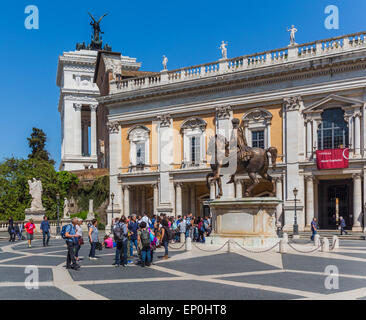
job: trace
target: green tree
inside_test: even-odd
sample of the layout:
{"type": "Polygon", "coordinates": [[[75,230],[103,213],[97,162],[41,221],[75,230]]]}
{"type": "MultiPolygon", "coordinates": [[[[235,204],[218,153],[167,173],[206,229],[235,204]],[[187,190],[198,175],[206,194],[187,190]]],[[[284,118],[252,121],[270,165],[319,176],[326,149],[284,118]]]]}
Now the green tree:
{"type": "Polygon", "coordinates": [[[28,155],[29,159],[35,159],[47,161],[54,165],[55,161],[50,158],[50,154],[49,153],[45,148],[47,139],[46,135],[43,130],[33,127],[31,137],[27,138],[29,146],[32,152],[28,155]]]}

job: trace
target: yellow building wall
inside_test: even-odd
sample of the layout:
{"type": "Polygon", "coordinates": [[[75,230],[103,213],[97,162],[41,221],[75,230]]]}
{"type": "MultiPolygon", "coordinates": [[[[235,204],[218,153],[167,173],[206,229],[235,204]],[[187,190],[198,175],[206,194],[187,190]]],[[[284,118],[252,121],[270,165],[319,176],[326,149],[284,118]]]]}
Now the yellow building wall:
{"type": "MultiPolygon", "coordinates": [[[[272,147],[276,147],[278,151],[278,155],[282,155],[283,153],[282,144],[283,124],[282,120],[281,111],[282,110],[281,106],[268,106],[262,108],[268,111],[272,114],[271,129],[271,145],[272,147]]],[[[243,116],[251,110],[257,109],[258,107],[255,108],[242,110],[235,110],[233,113],[234,118],[238,118],[238,119],[242,120],[243,116]]],[[[278,157],[276,161],[282,161],[282,157],[278,157]]]]}

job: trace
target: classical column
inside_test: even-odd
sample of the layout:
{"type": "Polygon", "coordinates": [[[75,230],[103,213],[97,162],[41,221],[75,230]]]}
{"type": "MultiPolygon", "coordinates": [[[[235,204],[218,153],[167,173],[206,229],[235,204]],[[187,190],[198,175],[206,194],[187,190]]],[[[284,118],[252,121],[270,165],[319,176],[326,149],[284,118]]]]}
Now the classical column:
{"type": "Polygon", "coordinates": [[[82,151],[84,156],[86,156],[88,155],[89,147],[88,149],[89,144],[88,139],[88,126],[87,122],[84,121],[82,124],[82,151]]]}
{"type": "Polygon", "coordinates": [[[146,210],[145,206],[146,200],[146,190],[145,186],[142,186],[141,193],[141,214],[144,214],[146,210]]]}
{"type": "Polygon", "coordinates": [[[152,185],[153,189],[153,214],[157,214],[158,200],[159,195],[158,192],[158,183],[155,183],[152,185]]]}
{"type": "Polygon", "coordinates": [[[195,185],[192,185],[190,188],[190,210],[193,215],[194,217],[195,215],[196,211],[195,209],[196,205],[195,207],[196,202],[195,191],[195,185]]]}
{"type": "Polygon", "coordinates": [[[96,157],[97,155],[97,123],[96,116],[97,106],[99,105],[90,105],[91,115],[91,136],[90,140],[91,146],[91,155],[92,157],[96,157]]]}
{"type": "Polygon", "coordinates": [[[236,198],[241,198],[243,197],[242,184],[242,180],[240,179],[236,179],[235,183],[236,191],[236,198]]]}
{"type": "Polygon", "coordinates": [[[306,186],[306,229],[309,230],[311,229],[311,223],[314,217],[314,177],[312,176],[305,176],[306,186]]]}
{"type": "Polygon", "coordinates": [[[182,183],[177,183],[175,184],[176,190],[176,216],[182,215],[182,183]]]}
{"type": "Polygon", "coordinates": [[[211,182],[210,185],[210,200],[214,200],[216,197],[216,191],[215,187],[216,187],[214,182],[211,182]]]}
{"type": "Polygon", "coordinates": [[[354,142],[355,155],[360,155],[360,146],[361,128],[360,124],[361,120],[361,112],[359,111],[357,111],[354,116],[354,135],[355,133],[354,142]]]}
{"type": "Polygon", "coordinates": [[[306,122],[306,133],[307,131],[306,139],[307,137],[306,156],[308,158],[310,158],[312,154],[312,130],[311,123],[310,119],[307,119],[306,122]]]}
{"type": "Polygon", "coordinates": [[[353,226],[352,231],[356,232],[360,232],[362,231],[361,224],[362,202],[362,196],[361,177],[361,173],[357,173],[353,174],[353,226]]]}
{"type": "Polygon", "coordinates": [[[138,215],[141,214],[142,214],[141,211],[141,190],[140,186],[135,186],[134,189],[134,194],[136,198],[135,205],[136,211],[138,215]]]}
{"type": "Polygon", "coordinates": [[[81,156],[82,152],[82,138],[81,119],[81,113],[82,105],[80,104],[74,104],[75,113],[74,124],[74,154],[78,156],[81,156]]]}
{"type": "MultiPolygon", "coordinates": [[[[279,200],[283,200],[282,181],[282,177],[277,177],[276,179],[275,177],[276,189],[276,196],[279,200]]],[[[281,202],[276,208],[276,225],[282,225],[281,222],[282,208],[283,206],[281,202]]]]}
{"type": "Polygon", "coordinates": [[[124,214],[127,218],[130,214],[130,205],[129,201],[130,195],[130,186],[124,186],[124,214]]]}

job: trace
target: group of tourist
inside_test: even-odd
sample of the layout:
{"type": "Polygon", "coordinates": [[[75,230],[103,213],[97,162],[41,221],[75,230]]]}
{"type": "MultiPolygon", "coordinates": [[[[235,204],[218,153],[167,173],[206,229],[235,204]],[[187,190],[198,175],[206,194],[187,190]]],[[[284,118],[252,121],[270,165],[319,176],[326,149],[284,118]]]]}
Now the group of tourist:
{"type": "Polygon", "coordinates": [[[19,240],[22,240],[22,233],[24,229],[24,223],[18,224],[19,223],[14,223],[14,221],[12,217],[10,217],[8,221],[8,232],[10,237],[9,242],[15,242],[17,236],[19,240]]]}
{"type": "MultiPolygon", "coordinates": [[[[164,247],[164,255],[162,259],[168,259],[169,249],[168,247],[170,242],[179,242],[183,239],[189,237],[194,241],[201,242],[205,242],[205,237],[211,233],[211,223],[210,218],[194,218],[192,214],[182,217],[180,216],[175,219],[164,214],[158,216],[154,216],[150,219],[146,213],[142,217],[134,214],[128,217],[123,216],[112,221],[111,233],[105,236],[102,244],[99,240],[99,232],[97,227],[98,223],[95,218],[88,226],[88,238],[90,245],[89,260],[97,260],[95,253],[103,247],[108,248],[115,248],[114,266],[117,267],[121,266],[125,267],[129,264],[133,263],[133,257],[137,258],[136,263],[142,267],[149,266],[153,263],[155,248],[164,247]]],[[[83,236],[81,226],[82,220],[74,217],[71,224],[64,226],[61,235],[66,241],[68,251],[66,268],[77,270],[80,268],[78,255],[80,247],[83,243],[83,236]]]]}

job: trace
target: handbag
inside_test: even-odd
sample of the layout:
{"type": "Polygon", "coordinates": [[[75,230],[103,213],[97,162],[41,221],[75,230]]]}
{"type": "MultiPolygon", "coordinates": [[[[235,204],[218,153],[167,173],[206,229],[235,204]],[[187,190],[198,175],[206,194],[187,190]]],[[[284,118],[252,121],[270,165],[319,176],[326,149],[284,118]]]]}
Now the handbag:
{"type": "Polygon", "coordinates": [[[79,246],[84,245],[84,241],[82,237],[79,237],[78,242],[79,246]]]}
{"type": "Polygon", "coordinates": [[[96,249],[100,251],[102,250],[102,245],[99,241],[97,242],[96,243],[96,249]]]}

